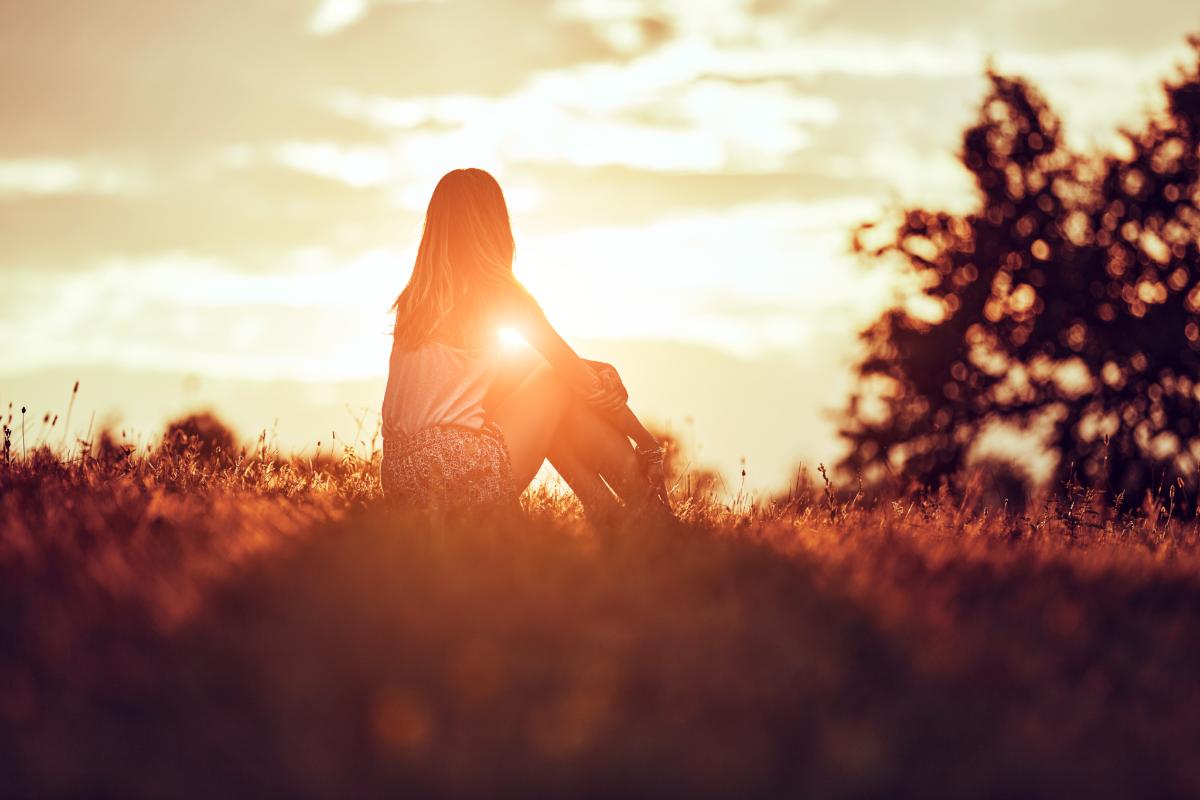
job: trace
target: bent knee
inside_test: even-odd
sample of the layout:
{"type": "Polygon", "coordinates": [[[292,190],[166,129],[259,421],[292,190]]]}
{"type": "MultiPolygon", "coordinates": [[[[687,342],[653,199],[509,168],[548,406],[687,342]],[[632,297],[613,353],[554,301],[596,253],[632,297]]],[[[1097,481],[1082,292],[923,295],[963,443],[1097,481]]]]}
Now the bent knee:
{"type": "Polygon", "coordinates": [[[570,398],[572,394],[570,388],[555,369],[547,362],[535,367],[530,377],[542,389],[548,393],[565,400],[570,398]]]}

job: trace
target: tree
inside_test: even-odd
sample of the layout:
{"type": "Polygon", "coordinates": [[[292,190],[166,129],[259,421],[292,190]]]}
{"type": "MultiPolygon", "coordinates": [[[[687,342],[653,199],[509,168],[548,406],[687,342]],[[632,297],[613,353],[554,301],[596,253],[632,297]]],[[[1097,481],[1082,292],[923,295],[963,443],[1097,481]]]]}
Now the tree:
{"type": "Polygon", "coordinates": [[[934,313],[919,314],[912,302],[896,304],[860,334],[866,354],[857,365],[858,384],[848,403],[841,432],[852,448],[842,466],[875,480],[890,472],[928,486],[949,478],[965,465],[980,434],[993,425],[1043,433],[1044,444],[1058,452],[1057,485],[1070,476],[1136,501],[1160,488],[1181,507],[1194,507],[1200,454],[1200,253],[1200,36],[1190,38],[1198,61],[1164,84],[1166,110],[1152,115],[1142,130],[1121,132],[1125,152],[1102,155],[1074,154],[1063,143],[1059,119],[1028,82],[989,71],[990,87],[975,124],[964,133],[960,160],[975,178],[980,198],[978,209],[965,215],[910,209],[882,247],[867,244],[877,226],[864,225],[855,237],[855,249],[869,260],[897,258],[922,287],[919,295],[934,313]]]}

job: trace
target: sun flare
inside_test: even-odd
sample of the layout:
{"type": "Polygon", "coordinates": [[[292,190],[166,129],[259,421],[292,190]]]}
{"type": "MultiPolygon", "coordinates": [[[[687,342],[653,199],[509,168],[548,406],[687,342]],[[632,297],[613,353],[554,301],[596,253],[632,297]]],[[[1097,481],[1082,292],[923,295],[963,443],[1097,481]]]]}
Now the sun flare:
{"type": "Polygon", "coordinates": [[[505,350],[510,351],[530,346],[523,336],[515,329],[509,327],[505,327],[498,330],[498,336],[502,345],[505,350]]]}

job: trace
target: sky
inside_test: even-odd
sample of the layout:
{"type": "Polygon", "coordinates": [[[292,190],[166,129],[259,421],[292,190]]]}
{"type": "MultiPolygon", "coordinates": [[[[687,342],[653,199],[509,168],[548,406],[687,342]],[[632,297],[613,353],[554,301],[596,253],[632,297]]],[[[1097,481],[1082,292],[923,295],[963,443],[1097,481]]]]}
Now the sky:
{"type": "Polygon", "coordinates": [[[895,295],[895,276],[854,261],[847,248],[852,226],[913,202],[964,211],[975,201],[972,183],[956,159],[957,144],[985,92],[984,65],[1031,78],[1063,118],[1074,146],[1101,149],[1159,104],[1157,84],[1188,56],[1185,32],[1200,31],[1200,10],[1193,1],[1009,0],[1002,2],[835,0],[138,0],[0,0],[0,342],[0,403],[29,406],[32,420],[66,411],[74,379],[82,383],[69,431],[27,430],[30,441],[65,442],[105,423],[150,442],[166,419],[190,408],[211,407],[249,440],[265,430],[286,449],[313,452],[318,443],[365,441],[377,423],[389,348],[387,308],[408,278],[426,203],[440,175],[470,165],[492,171],[506,192],[517,242],[516,273],[581,355],[612,361],[626,378],[635,412],[683,439],[696,461],[720,470],[731,487],[765,491],[786,485],[798,463],[834,462],[841,453],[834,416],[850,387],[856,335],[895,295]]]}

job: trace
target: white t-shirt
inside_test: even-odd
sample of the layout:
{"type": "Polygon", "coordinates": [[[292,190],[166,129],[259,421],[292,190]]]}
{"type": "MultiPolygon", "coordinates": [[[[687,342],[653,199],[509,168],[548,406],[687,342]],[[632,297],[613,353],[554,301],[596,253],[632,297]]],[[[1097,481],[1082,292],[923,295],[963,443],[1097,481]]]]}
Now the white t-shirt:
{"type": "Polygon", "coordinates": [[[479,429],[484,421],[483,399],[495,378],[499,367],[501,342],[497,339],[493,344],[479,350],[463,350],[432,340],[411,351],[394,348],[390,358],[389,373],[382,409],[384,438],[404,438],[429,425],[453,424],[479,429]]]}
{"type": "MultiPolygon", "coordinates": [[[[462,349],[431,340],[411,351],[394,347],[390,356],[389,373],[382,410],[384,438],[404,438],[429,425],[455,424],[477,429],[482,427],[484,419],[483,400],[496,377],[504,354],[502,341],[496,335],[488,346],[477,349],[462,349]]],[[[515,301],[507,314],[497,315],[520,329],[536,320],[544,320],[544,312],[531,296],[523,293],[514,296],[515,301]]]]}

